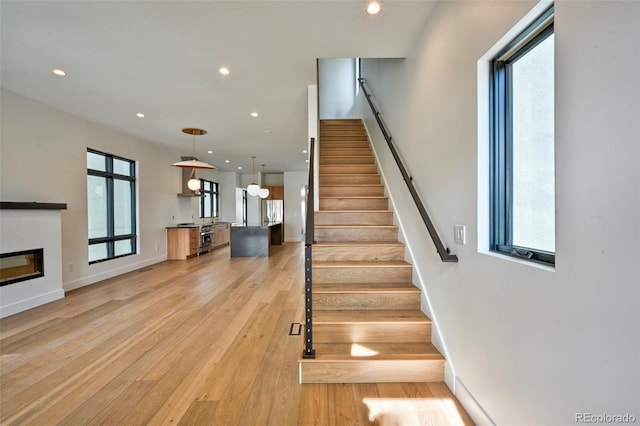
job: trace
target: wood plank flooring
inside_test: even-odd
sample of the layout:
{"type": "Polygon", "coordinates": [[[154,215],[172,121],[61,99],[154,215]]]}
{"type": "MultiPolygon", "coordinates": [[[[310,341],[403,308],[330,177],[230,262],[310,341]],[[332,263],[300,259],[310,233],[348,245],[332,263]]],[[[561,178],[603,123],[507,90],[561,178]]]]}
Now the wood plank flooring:
{"type": "Polygon", "coordinates": [[[443,383],[375,384],[298,384],[298,363],[303,337],[288,335],[290,324],[303,319],[303,246],[297,242],[275,246],[270,258],[230,258],[228,247],[185,261],[168,261],[70,292],[65,299],[0,320],[0,425],[176,425],[419,425],[471,424],[470,420],[443,383]]]}

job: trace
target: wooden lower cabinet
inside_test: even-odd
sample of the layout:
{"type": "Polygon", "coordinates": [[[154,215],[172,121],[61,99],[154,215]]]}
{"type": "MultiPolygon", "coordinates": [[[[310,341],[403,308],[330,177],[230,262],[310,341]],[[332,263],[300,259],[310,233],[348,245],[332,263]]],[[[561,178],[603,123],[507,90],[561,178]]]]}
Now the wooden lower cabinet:
{"type": "Polygon", "coordinates": [[[197,255],[199,244],[199,228],[196,227],[192,228],[167,228],[167,243],[168,249],[167,258],[170,260],[184,260],[191,256],[197,255]]]}
{"type": "Polygon", "coordinates": [[[225,223],[223,224],[214,224],[213,229],[213,249],[221,246],[228,245],[230,241],[230,224],[225,223]]]}

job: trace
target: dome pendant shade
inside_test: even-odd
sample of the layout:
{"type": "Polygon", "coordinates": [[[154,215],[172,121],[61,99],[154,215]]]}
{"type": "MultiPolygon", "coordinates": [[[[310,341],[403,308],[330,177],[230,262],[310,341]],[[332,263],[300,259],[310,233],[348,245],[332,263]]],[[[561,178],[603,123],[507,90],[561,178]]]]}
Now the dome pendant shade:
{"type": "Polygon", "coordinates": [[[177,162],[172,164],[172,166],[185,168],[206,169],[216,169],[216,167],[210,164],[197,160],[193,159],[191,160],[186,160],[177,162]]]}
{"type": "Polygon", "coordinates": [[[247,191],[249,195],[254,196],[258,195],[261,189],[260,186],[254,183],[247,185],[247,191]]]}
{"type": "Polygon", "coordinates": [[[270,193],[269,189],[265,188],[261,188],[258,193],[258,196],[263,199],[268,197],[270,193]]]}
{"type": "Polygon", "coordinates": [[[187,184],[188,188],[192,190],[193,191],[199,191],[201,188],[201,183],[200,179],[193,178],[189,180],[187,184]]]}
{"type": "MultiPolygon", "coordinates": [[[[216,169],[216,167],[208,163],[197,160],[193,155],[195,154],[195,136],[199,136],[207,134],[206,130],[195,128],[183,128],[182,131],[183,133],[192,135],[192,155],[191,159],[185,160],[180,161],[172,164],[172,166],[176,167],[196,169],[216,169]]],[[[186,157],[182,157],[183,159],[186,157]]]]}

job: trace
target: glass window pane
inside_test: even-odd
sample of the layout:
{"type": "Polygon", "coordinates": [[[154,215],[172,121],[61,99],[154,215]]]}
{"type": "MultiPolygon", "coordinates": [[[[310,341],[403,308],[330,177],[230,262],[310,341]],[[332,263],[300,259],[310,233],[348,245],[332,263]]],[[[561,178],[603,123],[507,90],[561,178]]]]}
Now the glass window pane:
{"type": "Polygon", "coordinates": [[[133,233],[132,220],[132,183],[128,181],[114,179],[114,235],[124,235],[133,233]]]}
{"type": "Polygon", "coordinates": [[[106,259],[108,256],[107,243],[97,244],[89,245],[88,250],[88,258],[89,262],[106,259]]]}
{"type": "Polygon", "coordinates": [[[512,65],[513,127],[513,184],[512,207],[513,232],[512,237],[514,245],[552,252],[555,252],[555,190],[554,141],[554,38],[552,34],[512,65]]]}
{"type": "Polygon", "coordinates": [[[205,193],[204,200],[204,216],[202,217],[211,217],[212,205],[211,197],[211,193],[205,193]]]}
{"type": "Polygon", "coordinates": [[[133,248],[132,239],[127,239],[129,240],[121,240],[115,241],[114,254],[115,256],[119,256],[128,254],[132,254],[134,253],[133,248]]]}
{"type": "Polygon", "coordinates": [[[113,161],[113,173],[122,175],[131,176],[132,176],[131,167],[131,163],[128,161],[126,161],[114,158],[113,161]]]}
{"type": "Polygon", "coordinates": [[[106,171],[106,158],[104,155],[98,154],[91,152],[87,152],[87,168],[89,169],[101,171],[106,171]]]}
{"type": "Polygon", "coordinates": [[[88,175],[87,178],[87,200],[88,222],[88,238],[100,238],[108,236],[107,214],[107,187],[106,178],[88,175]]]}

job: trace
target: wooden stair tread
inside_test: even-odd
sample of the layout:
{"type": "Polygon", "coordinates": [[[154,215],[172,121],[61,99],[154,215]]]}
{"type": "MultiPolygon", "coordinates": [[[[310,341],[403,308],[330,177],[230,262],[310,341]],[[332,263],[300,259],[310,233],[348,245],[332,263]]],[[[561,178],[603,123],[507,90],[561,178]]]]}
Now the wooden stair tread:
{"type": "Polygon", "coordinates": [[[374,210],[368,209],[364,209],[358,210],[355,209],[351,210],[318,210],[314,212],[317,213],[352,213],[350,214],[357,213],[393,213],[393,210],[385,209],[374,210]]]}
{"type": "Polygon", "coordinates": [[[330,324],[407,324],[411,323],[416,324],[431,324],[431,320],[420,310],[347,310],[343,311],[313,311],[313,321],[314,325],[330,324]]]}
{"type": "Polygon", "coordinates": [[[421,293],[421,291],[411,283],[316,283],[313,287],[314,294],[343,293],[375,293],[379,292],[410,293],[421,293]]]}
{"type": "Polygon", "coordinates": [[[411,264],[403,260],[398,260],[394,261],[314,261],[312,268],[325,268],[348,267],[355,268],[384,268],[391,267],[412,268],[411,264]]]}
{"type": "Polygon", "coordinates": [[[342,188],[346,187],[349,188],[373,187],[384,187],[384,185],[382,184],[375,184],[371,183],[373,184],[325,184],[319,185],[320,189],[325,188],[339,187],[342,188]]]}
{"type": "Polygon", "coordinates": [[[396,343],[364,342],[357,342],[353,343],[319,343],[315,345],[316,353],[316,358],[308,362],[337,361],[387,360],[426,359],[443,360],[444,358],[433,344],[426,342],[404,342],[400,344],[396,343]]]}
{"type": "Polygon", "coordinates": [[[373,228],[386,229],[392,228],[393,229],[398,228],[398,225],[379,225],[357,224],[351,225],[315,225],[315,229],[341,229],[364,228],[369,229],[373,228]]]}
{"type": "Polygon", "coordinates": [[[374,195],[368,196],[359,196],[349,195],[346,195],[342,196],[321,196],[318,198],[323,199],[386,199],[389,197],[383,196],[378,196],[374,195]]]}
{"type": "Polygon", "coordinates": [[[369,246],[404,246],[404,244],[400,242],[390,241],[327,241],[319,241],[316,243],[314,243],[314,246],[333,247],[346,247],[369,246]]]}

